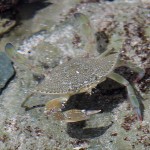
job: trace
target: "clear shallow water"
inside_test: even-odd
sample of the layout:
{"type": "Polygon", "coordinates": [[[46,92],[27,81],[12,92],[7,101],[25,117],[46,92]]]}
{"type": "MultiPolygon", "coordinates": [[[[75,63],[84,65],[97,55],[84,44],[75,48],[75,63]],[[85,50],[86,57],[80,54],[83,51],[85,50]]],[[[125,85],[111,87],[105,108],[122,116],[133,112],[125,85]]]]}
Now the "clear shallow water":
{"type": "MultiPolygon", "coordinates": [[[[95,91],[96,94],[90,97],[83,94],[76,97],[84,101],[80,101],[82,107],[90,102],[85,101],[85,99],[92,100],[91,105],[104,105],[103,109],[104,113],[97,114],[91,117],[88,121],[71,124],[67,124],[64,122],[56,122],[52,117],[47,118],[43,113],[43,108],[36,109],[26,112],[20,107],[21,104],[27,95],[27,91],[32,89],[37,85],[37,81],[33,80],[32,75],[24,68],[20,68],[16,65],[16,76],[9,84],[7,88],[3,91],[0,97],[0,149],[17,149],[26,150],[30,149],[51,150],[55,149],[62,150],[68,150],[79,147],[89,147],[86,149],[93,150],[99,149],[105,150],[109,149],[113,150],[128,149],[126,150],[134,149],[141,150],[150,149],[148,144],[149,140],[149,111],[150,104],[149,97],[149,93],[143,94],[146,98],[143,102],[145,107],[144,118],[141,129],[137,129],[139,126],[139,122],[133,122],[129,124],[131,130],[127,131],[121,126],[124,122],[124,116],[128,114],[132,114],[132,109],[128,110],[128,105],[127,98],[121,95],[126,92],[116,85],[112,88],[115,94],[110,96],[109,94],[103,95],[100,91],[101,89],[104,93],[111,92],[106,89],[110,86],[109,81],[95,91]],[[140,142],[141,136],[144,136],[144,140],[140,142]],[[96,98],[99,103],[94,103],[96,98]],[[119,99],[119,103],[115,101],[119,99]]],[[[64,0],[60,5],[60,3],[44,6],[43,9],[37,9],[32,16],[26,15],[25,11],[22,12],[23,20],[21,25],[17,27],[11,32],[3,37],[0,44],[3,48],[6,42],[11,42],[28,57],[33,58],[33,63],[38,64],[39,60],[44,62],[46,56],[48,59],[48,63],[50,71],[54,67],[66,61],[67,57],[75,57],[80,53],[85,53],[82,49],[84,42],[77,48],[72,44],[72,41],[74,33],[78,33],[69,22],[63,23],[62,24],[58,23],[65,18],[70,9],[75,7],[76,2],[71,2],[64,0]],[[55,28],[56,24],[61,24],[57,27],[55,28]],[[29,49],[32,53],[28,53],[29,49]]],[[[77,10],[88,15],[89,16],[93,26],[93,30],[97,31],[97,29],[101,31],[107,26],[106,32],[109,33],[109,29],[111,29],[110,22],[113,27],[113,21],[127,21],[128,28],[130,29],[128,40],[131,40],[131,44],[137,44],[135,47],[141,48],[135,41],[138,41],[146,45],[138,35],[135,29],[138,27],[144,26],[145,31],[149,31],[148,25],[149,25],[147,4],[139,7],[136,3],[118,3],[113,2],[104,4],[88,3],[81,4],[77,6],[77,10]]],[[[126,49],[125,53],[130,59],[132,56],[134,62],[140,65],[142,64],[140,57],[146,55],[146,51],[135,55],[135,49],[130,45],[126,45],[126,49]]],[[[46,101],[52,98],[52,96],[47,96],[35,95],[29,102],[30,105],[35,105],[46,101]]],[[[75,97],[70,99],[71,104],[67,107],[75,107],[77,104],[75,97]]],[[[132,75],[125,74],[128,78],[132,75]]],[[[30,12],[34,10],[32,6],[30,12]]]]}

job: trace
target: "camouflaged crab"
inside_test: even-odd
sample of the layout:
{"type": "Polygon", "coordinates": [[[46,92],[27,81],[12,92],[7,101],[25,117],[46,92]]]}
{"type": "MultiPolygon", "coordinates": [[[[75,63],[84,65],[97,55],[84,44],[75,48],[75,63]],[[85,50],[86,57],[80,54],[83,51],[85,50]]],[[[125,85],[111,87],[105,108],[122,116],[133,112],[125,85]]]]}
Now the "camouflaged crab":
{"type": "MultiPolygon", "coordinates": [[[[99,84],[108,78],[109,78],[125,86],[132,106],[139,120],[142,120],[142,117],[139,102],[131,85],[125,78],[118,74],[114,72],[114,68],[126,65],[130,67],[135,71],[139,73],[138,79],[143,77],[144,73],[143,69],[138,68],[131,64],[119,59],[119,55],[124,41],[123,36],[123,28],[120,24],[115,30],[114,34],[112,34],[109,45],[106,51],[100,55],[96,57],[81,57],[75,58],[54,68],[52,72],[49,76],[46,76],[44,81],[37,86],[34,90],[22,104],[23,108],[30,109],[30,107],[25,105],[27,101],[32,95],[36,93],[47,94],[54,94],[58,96],[57,98],[51,100],[46,103],[45,108],[46,113],[50,113],[54,115],[57,119],[64,120],[67,122],[75,122],[84,120],[88,119],[90,115],[100,112],[100,110],[83,110],[73,109],[65,111],[62,111],[64,104],[69,98],[71,96],[78,93],[86,92],[90,93],[92,88],[96,87],[98,83],[99,84]]],[[[85,35],[90,33],[91,28],[87,17],[82,14],[78,13],[74,15],[81,23],[82,29],[85,30],[85,35]]],[[[21,62],[24,58],[22,58],[19,54],[15,52],[14,47],[10,43],[6,45],[6,52],[11,59],[15,61],[21,62]]]]}

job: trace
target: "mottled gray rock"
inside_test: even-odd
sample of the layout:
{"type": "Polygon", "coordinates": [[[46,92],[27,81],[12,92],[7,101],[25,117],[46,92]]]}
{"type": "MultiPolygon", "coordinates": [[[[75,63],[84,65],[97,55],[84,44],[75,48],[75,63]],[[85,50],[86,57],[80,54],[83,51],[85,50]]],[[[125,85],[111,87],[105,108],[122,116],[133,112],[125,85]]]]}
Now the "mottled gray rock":
{"type": "Polygon", "coordinates": [[[4,52],[0,52],[0,90],[4,87],[9,80],[14,74],[14,70],[12,64],[10,60],[6,55],[4,52]]]}

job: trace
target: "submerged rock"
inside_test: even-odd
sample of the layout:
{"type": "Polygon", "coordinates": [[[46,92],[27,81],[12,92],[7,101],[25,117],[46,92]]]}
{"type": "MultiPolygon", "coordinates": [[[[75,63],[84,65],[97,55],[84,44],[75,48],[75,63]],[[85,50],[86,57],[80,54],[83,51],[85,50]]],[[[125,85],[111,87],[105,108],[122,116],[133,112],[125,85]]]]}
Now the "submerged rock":
{"type": "Polygon", "coordinates": [[[15,20],[11,20],[7,18],[6,18],[1,19],[0,17],[0,36],[12,29],[16,24],[16,21],[15,20]]]}
{"type": "Polygon", "coordinates": [[[14,74],[14,70],[12,64],[10,60],[6,55],[4,52],[0,52],[0,92],[1,90],[6,84],[9,80],[14,74]]]}
{"type": "MultiPolygon", "coordinates": [[[[86,14],[92,23],[93,29],[97,36],[97,40],[99,41],[99,33],[105,32],[109,41],[112,30],[117,24],[117,22],[122,22],[126,33],[124,47],[120,57],[126,60],[129,60],[146,69],[146,75],[142,80],[135,84],[135,88],[139,91],[144,89],[148,92],[142,94],[147,96],[142,102],[145,107],[144,112],[144,120],[140,123],[136,121],[136,117],[132,115],[132,109],[128,106],[126,92],[124,88],[116,85],[109,80],[97,86],[97,88],[92,90],[92,95],[85,94],[79,95],[74,95],[67,103],[65,107],[67,109],[76,108],[92,110],[91,108],[98,108],[102,110],[102,113],[94,115],[88,120],[85,122],[72,123],[58,122],[51,117],[47,118],[44,114],[44,108],[38,108],[25,112],[21,105],[27,96],[27,91],[34,90],[41,78],[35,75],[34,76],[34,81],[31,75],[29,87],[25,85],[30,77],[28,72],[22,68],[19,71],[19,65],[16,69],[17,77],[5,90],[0,97],[0,150],[13,149],[30,150],[28,149],[52,150],[56,149],[61,150],[85,149],[92,150],[108,150],[106,149],[117,150],[123,149],[126,150],[149,150],[149,137],[150,107],[148,82],[149,75],[148,71],[149,63],[149,43],[150,38],[149,21],[150,12],[148,4],[144,4],[135,3],[136,0],[129,2],[122,0],[111,2],[106,1],[98,3],[81,3],[75,7],[74,3],[69,14],[64,15],[68,10],[68,0],[62,0],[60,6],[52,4],[38,12],[32,19],[19,26],[8,38],[4,37],[1,41],[1,46],[8,42],[12,42],[18,51],[18,52],[26,56],[31,61],[33,65],[37,66],[41,65],[44,73],[51,73],[53,68],[69,59],[74,58],[84,53],[84,49],[85,43],[80,32],[75,29],[72,23],[67,23],[59,24],[60,19],[71,16],[74,12],[86,14]],[[58,24],[52,28],[52,24],[58,24]]],[[[27,102],[29,106],[34,106],[39,104],[43,104],[48,100],[55,97],[48,95],[43,95],[37,94],[30,98],[31,99],[27,102]]],[[[124,76],[133,84],[134,77],[133,73],[127,68],[120,68],[117,72],[124,76]]],[[[97,47],[101,46],[101,41],[97,47]]],[[[101,54],[101,49],[98,49],[101,54]]],[[[74,1],[70,1],[72,4],[74,1]]],[[[53,2],[58,2],[57,0],[53,2]]]]}

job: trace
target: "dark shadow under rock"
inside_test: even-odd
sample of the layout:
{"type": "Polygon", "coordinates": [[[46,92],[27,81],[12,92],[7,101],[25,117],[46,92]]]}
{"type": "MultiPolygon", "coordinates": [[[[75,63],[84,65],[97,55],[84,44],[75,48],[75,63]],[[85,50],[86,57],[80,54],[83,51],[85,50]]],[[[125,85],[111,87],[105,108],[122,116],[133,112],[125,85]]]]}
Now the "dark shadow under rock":
{"type": "Polygon", "coordinates": [[[19,11],[18,15],[20,19],[21,17],[21,20],[27,20],[33,18],[36,13],[40,10],[45,8],[46,7],[47,7],[52,4],[52,3],[45,1],[47,0],[41,0],[43,1],[39,1],[32,3],[21,3],[18,8],[18,13],[19,11]]]}
{"type": "Polygon", "coordinates": [[[102,135],[106,132],[108,128],[110,128],[112,124],[109,125],[104,127],[90,128],[84,128],[85,124],[85,121],[81,121],[81,122],[72,123],[68,123],[67,126],[67,133],[68,133],[70,137],[80,139],[85,139],[98,137],[102,135]]]}

